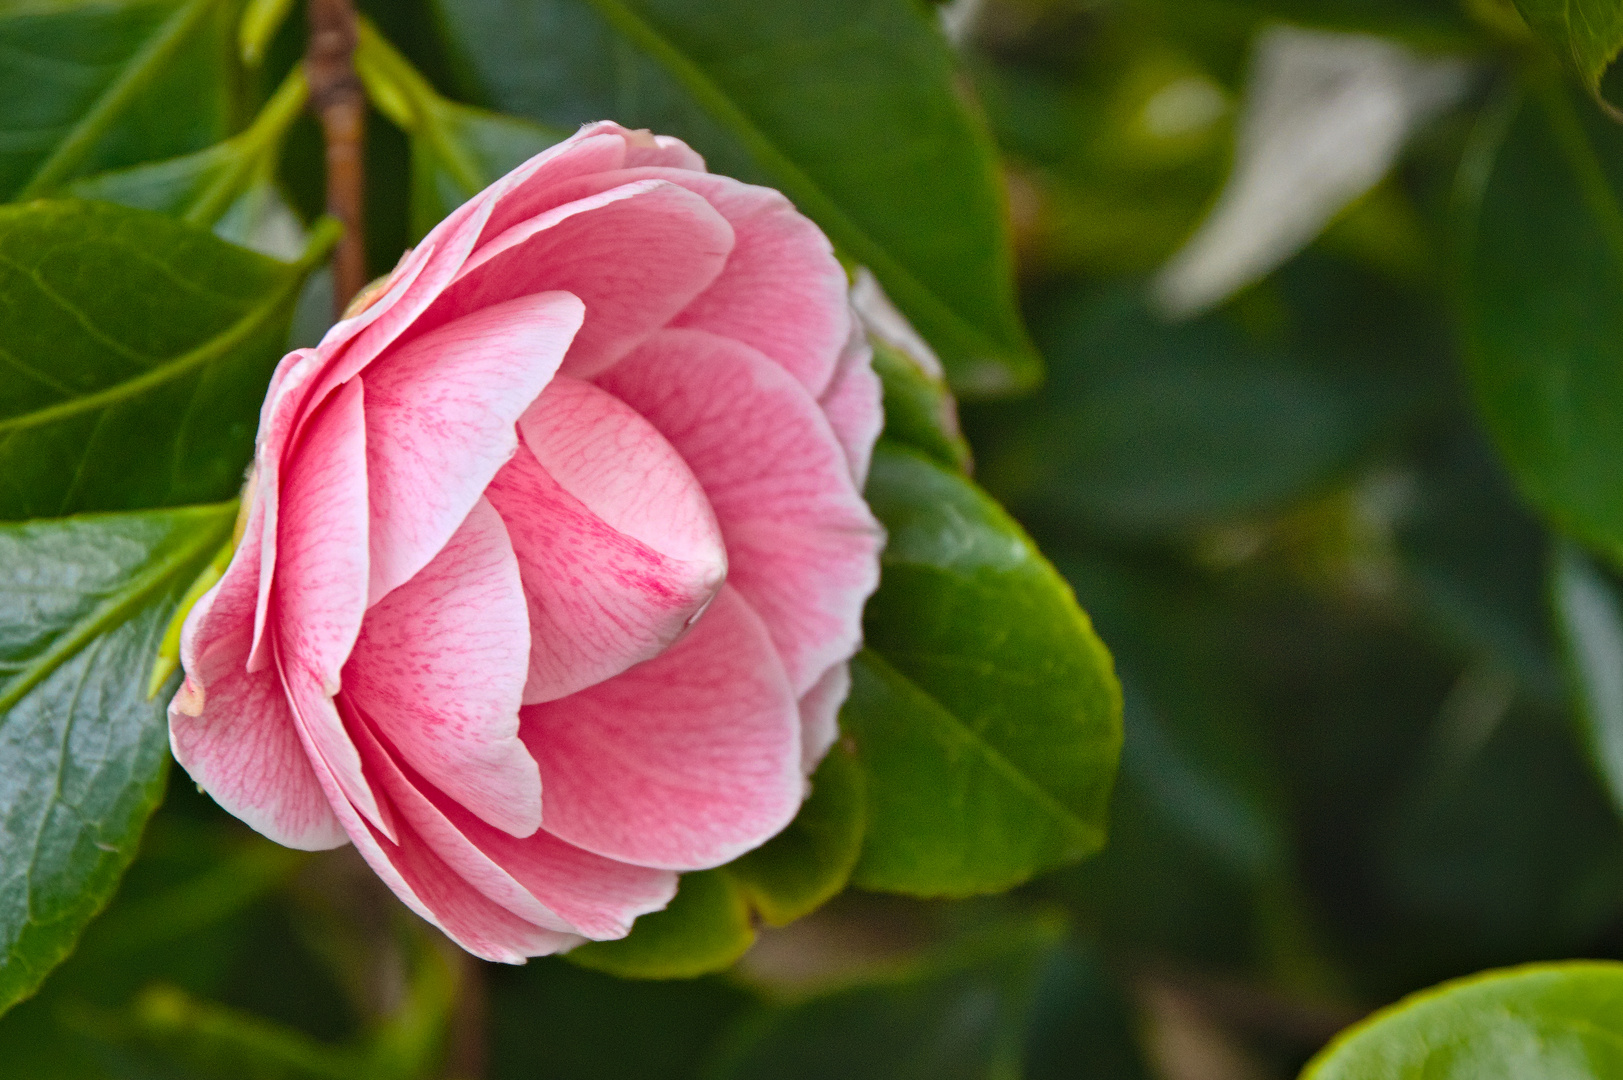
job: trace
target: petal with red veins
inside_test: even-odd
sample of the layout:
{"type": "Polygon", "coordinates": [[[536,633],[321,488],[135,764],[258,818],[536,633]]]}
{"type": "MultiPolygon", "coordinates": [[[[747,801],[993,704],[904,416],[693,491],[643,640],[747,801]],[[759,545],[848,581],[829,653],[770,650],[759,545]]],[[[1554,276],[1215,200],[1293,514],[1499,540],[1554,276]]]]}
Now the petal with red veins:
{"type": "Polygon", "coordinates": [[[506,521],[518,560],[531,618],[531,652],[525,704],[554,700],[593,685],[659,653],[683,633],[725,580],[727,562],[718,527],[698,483],[670,445],[643,419],[603,390],[560,376],[519,423],[525,444],[492,483],[487,495],[506,521]],[[547,469],[536,457],[546,454],[547,469]]]}
{"type": "Polygon", "coordinates": [[[344,675],[342,701],[378,729],[419,773],[473,813],[498,828],[520,836],[532,834],[541,823],[541,783],[538,768],[518,736],[520,702],[528,668],[530,641],[528,616],[518,566],[505,526],[489,502],[481,498],[441,552],[419,573],[368,611],[344,675]]]}
{"type": "Polygon", "coordinates": [[[329,696],[338,691],[340,672],[353,647],[366,609],[368,576],[368,517],[366,430],[362,385],[352,381],[330,400],[315,419],[285,465],[278,523],[278,561],[269,617],[276,632],[283,662],[311,670],[329,696]]]}
{"type": "Polygon", "coordinates": [[[545,830],[572,844],[618,861],[672,870],[691,870],[721,865],[772,837],[793,818],[803,792],[798,707],[766,629],[745,601],[725,586],[690,633],[658,657],[577,694],[524,709],[523,737],[542,767],[545,830]]]}
{"type": "Polygon", "coordinates": [[[521,839],[490,827],[417,776],[388,750],[363,722],[354,729],[370,775],[378,777],[401,816],[450,868],[488,897],[530,923],[599,940],[624,937],[636,916],[664,908],[675,893],[676,877],[673,873],[616,862],[569,845],[543,830],[521,839]]]}
{"type": "Polygon", "coordinates": [[[860,323],[854,323],[851,336],[837,366],[832,381],[818,400],[844,450],[855,482],[860,490],[865,484],[873,449],[884,423],[882,385],[872,366],[872,351],[865,332],[860,323]]]}
{"type": "Polygon", "coordinates": [[[797,697],[807,692],[830,666],[850,657],[859,645],[861,611],[878,582],[878,554],[884,535],[855,486],[846,454],[818,403],[784,369],[747,345],[700,330],[664,330],[599,379],[599,383],[646,417],[676,448],[706,491],[723,532],[729,560],[728,581],[763,619],[784,661],[797,697]]]}
{"type": "Polygon", "coordinates": [[[380,833],[344,798],[344,790],[322,760],[313,757],[312,763],[343,827],[369,866],[407,906],[440,930],[468,952],[494,962],[522,963],[526,958],[558,952],[579,943],[579,937],[538,926],[507,910],[478,890],[449,865],[404,821],[399,822],[394,839],[380,833]]]}
{"type": "Polygon", "coordinates": [[[799,706],[802,728],[802,768],[807,776],[812,774],[839,736],[838,713],[849,694],[851,679],[848,663],[842,662],[830,668],[800,699],[799,706]]]}
{"type": "Polygon", "coordinates": [[[574,178],[545,189],[546,202],[538,199],[538,209],[553,211],[574,201],[591,199],[625,186],[659,180],[674,184],[701,196],[733,227],[734,245],[720,274],[670,321],[670,325],[710,331],[748,344],[789,370],[815,397],[825,392],[855,322],[847,300],[847,278],[824,234],[779,192],[726,177],[675,168],[644,167],[574,178]]]}
{"type": "Polygon", "coordinates": [[[563,371],[581,378],[604,369],[666,323],[718,277],[733,246],[733,229],[703,198],[679,186],[655,179],[608,190],[561,206],[523,221],[483,245],[423,318],[425,327],[521,295],[553,290],[572,292],[586,304],[586,318],[564,362],[563,371]]]}
{"type": "Polygon", "coordinates": [[[518,298],[462,317],[414,340],[374,363],[361,377],[365,387],[367,472],[370,495],[370,602],[374,603],[420,571],[441,550],[517,447],[516,421],[552,378],[583,318],[583,304],[571,294],[554,292],[518,298]]]}
{"type": "Polygon", "coordinates": [[[323,792],[300,741],[282,687],[273,670],[250,673],[246,666],[257,587],[258,521],[251,520],[239,555],[220,582],[200,599],[187,618],[182,635],[182,654],[188,683],[168,709],[171,747],[178,762],[222,807],[277,843],[307,851],[338,847],[347,839],[323,792]]]}

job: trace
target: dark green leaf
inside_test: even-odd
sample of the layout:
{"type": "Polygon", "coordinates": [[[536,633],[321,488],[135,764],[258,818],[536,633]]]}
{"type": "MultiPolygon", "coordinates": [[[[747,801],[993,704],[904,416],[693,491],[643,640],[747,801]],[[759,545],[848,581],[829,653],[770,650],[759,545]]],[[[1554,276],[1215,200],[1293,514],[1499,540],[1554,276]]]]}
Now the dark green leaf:
{"type": "Polygon", "coordinates": [[[1576,74],[1588,91],[1599,100],[1603,77],[1623,47],[1623,6],[1615,0],[1514,0],[1515,5],[1532,29],[1553,48],[1558,57],[1576,74]]]}
{"type": "Polygon", "coordinates": [[[1508,99],[1485,116],[1463,173],[1469,180],[1464,199],[1463,318],[1477,403],[1524,496],[1561,527],[1616,560],[1623,560],[1623,487],[1616,482],[1618,461],[1623,459],[1623,425],[1618,424],[1611,404],[1623,398],[1623,216],[1616,189],[1623,176],[1623,148],[1614,125],[1591,110],[1579,111],[1562,88],[1544,85],[1535,93],[1508,99]]]}
{"type": "Polygon", "coordinates": [[[448,213],[519,164],[566,136],[566,132],[545,128],[529,121],[474,108],[445,99],[368,23],[363,23],[356,58],[357,69],[375,105],[410,136],[412,167],[410,231],[413,242],[422,237],[448,213]]]}
{"type": "Polygon", "coordinates": [[[1191,529],[1243,515],[1266,512],[1327,486],[1392,431],[1414,405],[1416,387],[1448,352],[1439,329],[1403,295],[1315,254],[1289,267],[1240,307],[1175,325],[1153,314],[1135,286],[1099,292],[1071,285],[1056,289],[1032,316],[1052,371],[1049,389],[1040,398],[965,414],[985,484],[1019,514],[1055,518],[1124,536],[1191,529]]]}
{"type": "Polygon", "coordinates": [[[812,793],[789,827],[766,844],[728,865],[727,870],[764,922],[773,926],[785,926],[816,909],[844,888],[860,855],[866,819],[864,776],[852,752],[842,744],[835,744],[811,778],[812,793]]]}
{"type": "Polygon", "coordinates": [[[1551,574],[1551,596],[1582,731],[1589,754],[1615,805],[1623,813],[1623,600],[1616,582],[1574,545],[1564,542],[1555,553],[1551,574]]]}
{"type": "Polygon", "coordinates": [[[542,1076],[571,1080],[690,1080],[725,1026],[748,1002],[748,996],[733,984],[712,978],[680,982],[630,982],[549,959],[533,961],[524,967],[488,970],[492,1025],[491,1080],[535,1080],[542,1076]]]}
{"type": "Polygon", "coordinates": [[[966,473],[971,463],[970,449],[958,427],[956,405],[947,387],[922,369],[902,351],[882,341],[873,339],[873,366],[882,379],[884,391],[885,437],[894,442],[919,450],[946,467],[966,473]]]}
{"type": "Polygon", "coordinates": [[[295,70],[265,105],[252,125],[236,136],[192,154],[84,177],[66,186],[67,195],[160,212],[203,226],[213,226],[251,186],[269,184],[283,137],[306,103],[309,88],[301,70],[295,70]]]}
{"type": "Polygon", "coordinates": [[[956,92],[950,53],[913,0],[793,0],[765,5],[745,0],[440,0],[439,6],[463,64],[495,107],[563,127],[608,118],[682,137],[707,156],[713,170],[778,187],[823,228],[847,258],[871,268],[893,300],[941,354],[955,388],[967,393],[1001,393],[1034,385],[1040,370],[1014,308],[1012,270],[1001,195],[988,137],[956,92]]]}
{"type": "Polygon", "coordinates": [[[159,639],[181,593],[229,535],[236,508],[228,505],[0,525],[0,759],[8,764],[0,776],[0,1010],[27,995],[72,948],[85,924],[106,902],[133,853],[142,826],[159,798],[168,754],[163,699],[148,700],[145,683],[159,639]]]}
{"type": "Polygon", "coordinates": [[[975,943],[886,980],[830,993],[796,1005],[767,1010],[741,1025],[709,1075],[714,1080],[941,1080],[1000,1080],[1020,1074],[1024,1031],[1041,963],[1063,932],[1052,922],[1038,921],[1003,928],[975,943]]]}
{"type": "Polygon", "coordinates": [[[1302,1073],[1305,1080],[1610,1080],[1623,1074],[1623,964],[1573,962],[1522,967],[1458,980],[1407,998],[1343,1033],[1302,1073]]]}
{"type": "Polygon", "coordinates": [[[214,143],[225,135],[229,111],[231,32],[236,6],[223,0],[139,0],[117,3],[69,2],[32,9],[13,4],[0,18],[0,169],[0,198],[30,198],[50,193],[75,176],[181,155],[214,143]]]}
{"type": "Polygon", "coordinates": [[[0,363],[7,371],[0,383],[0,520],[182,504],[227,498],[241,485],[265,388],[285,342],[294,301],[305,276],[321,259],[334,233],[321,228],[300,264],[288,265],[224,243],[199,230],[157,214],[106,205],[63,201],[0,208],[0,363]]]}
{"type": "Polygon", "coordinates": [[[727,968],[745,952],[755,939],[748,904],[742,891],[724,869],[683,874],[677,896],[665,910],[638,917],[631,935],[619,941],[591,942],[573,949],[567,957],[581,966],[627,978],[688,978],[727,968]]]}
{"type": "Polygon", "coordinates": [[[868,775],[869,834],[853,881],[864,887],[923,895],[963,895],[1009,888],[1037,872],[1092,853],[1104,842],[1104,817],[1121,740],[1120,695],[1109,657],[1064,582],[1015,523],[969,481],[908,450],[881,444],[868,486],[868,500],[889,532],[881,588],[869,602],[864,621],[868,649],[853,663],[854,689],[841,717],[868,775]]]}

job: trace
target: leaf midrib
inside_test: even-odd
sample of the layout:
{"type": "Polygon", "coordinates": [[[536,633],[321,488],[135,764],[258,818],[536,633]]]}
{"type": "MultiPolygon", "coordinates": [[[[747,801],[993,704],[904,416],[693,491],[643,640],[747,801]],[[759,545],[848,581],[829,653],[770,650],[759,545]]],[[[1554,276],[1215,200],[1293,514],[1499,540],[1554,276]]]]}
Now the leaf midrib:
{"type": "Polygon", "coordinates": [[[201,525],[162,558],[146,566],[60,635],[51,647],[23,667],[0,694],[0,724],[7,712],[42,681],[93,641],[133,618],[152,597],[173,583],[175,576],[190,565],[195,565],[222,543],[234,521],[234,503],[223,503],[189,509],[201,525]],[[210,513],[217,515],[212,528],[206,527],[210,513]]]}
{"type": "Polygon", "coordinates": [[[937,697],[890,663],[884,656],[870,647],[859,654],[865,661],[880,668],[881,672],[903,682],[931,705],[936,713],[945,718],[951,727],[965,736],[966,740],[980,752],[995,770],[1052,816],[1064,830],[1086,844],[1100,840],[1101,830],[1089,824],[1016,766],[999,750],[942,703],[937,697]]]}
{"type": "Polygon", "coordinates": [[[228,328],[193,349],[136,376],[92,394],[0,420],[0,436],[8,437],[20,431],[63,421],[84,413],[110,407],[134,398],[218,360],[256,333],[279,311],[302,284],[307,271],[323,259],[341,228],[332,219],[323,219],[312,232],[305,252],[296,263],[289,265],[283,281],[257,305],[253,307],[228,328]]]}
{"type": "Polygon", "coordinates": [[[755,159],[777,175],[780,183],[808,214],[820,220],[849,255],[875,272],[895,298],[905,305],[926,309],[934,320],[953,326],[955,332],[992,357],[1009,358],[1012,348],[999,343],[967,321],[891,256],[886,249],[846,215],[833,198],[791,160],[696,63],[620,0],[587,0],[605,20],[672,74],[712,116],[733,132],[755,159]]]}

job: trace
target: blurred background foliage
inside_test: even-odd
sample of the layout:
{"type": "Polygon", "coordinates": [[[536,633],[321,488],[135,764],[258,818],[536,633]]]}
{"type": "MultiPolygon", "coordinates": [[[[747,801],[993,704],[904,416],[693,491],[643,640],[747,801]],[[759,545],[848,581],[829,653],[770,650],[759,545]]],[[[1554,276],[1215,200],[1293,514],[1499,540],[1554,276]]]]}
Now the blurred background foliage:
{"type": "MultiPolygon", "coordinates": [[[[462,1077],[651,1080],[814,1077],[1245,1080],[1292,1076],[1331,1035],[1376,1007],[1443,979],[1526,960],[1623,956],[1623,593],[1619,589],[1623,304],[1618,292],[1623,133],[1583,91],[1593,72],[1568,79],[1504,0],[961,0],[927,12],[954,44],[962,87],[998,147],[1025,326],[1047,371],[1039,391],[961,407],[976,478],[1024,524],[1072,585],[1115,657],[1126,700],[1126,740],[1105,851],[1000,898],[925,902],[850,891],[792,927],[765,930],[733,969],[694,980],[631,982],[553,958],[498,970],[459,957],[388,898],[348,853],[310,857],[272,847],[215,809],[177,770],[121,893],[42,992],[0,1020],[0,1072],[28,1078],[462,1077]],[[1560,338],[1567,400],[1551,400],[1527,342],[1560,338]]],[[[379,274],[448,207],[537,146],[605,111],[634,124],[682,111],[645,77],[578,42],[573,66],[532,71],[478,43],[479,18],[503,4],[381,0],[363,6],[393,51],[373,58],[420,74],[369,125],[369,246],[379,274]],[[478,169],[434,154],[446,124],[484,156],[478,169]]],[[[269,28],[227,111],[177,153],[244,127],[302,52],[302,23],[254,4],[269,28]]],[[[290,118],[274,187],[306,223],[319,214],[323,181],[316,125],[290,118]]],[[[995,312],[981,321],[1016,357],[1029,347],[995,312]]],[[[524,34],[571,33],[569,18],[536,17],[524,34]]],[[[320,331],[319,281],[301,331],[320,331]]]]}

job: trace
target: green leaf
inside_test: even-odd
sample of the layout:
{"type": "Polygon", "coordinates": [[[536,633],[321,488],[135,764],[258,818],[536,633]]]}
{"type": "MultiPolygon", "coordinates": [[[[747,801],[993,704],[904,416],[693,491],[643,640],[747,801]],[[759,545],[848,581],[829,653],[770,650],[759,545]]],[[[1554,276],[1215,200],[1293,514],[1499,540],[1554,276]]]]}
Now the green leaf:
{"type": "Polygon", "coordinates": [[[0,208],[0,401],[0,520],[223,500],[241,486],[268,377],[282,352],[298,288],[334,239],[335,226],[319,228],[301,262],[292,266],[248,252],[165,216],[109,205],[63,201],[0,208]]]}
{"type": "Polygon", "coordinates": [[[414,243],[455,208],[531,156],[566,137],[567,132],[547,128],[529,121],[473,108],[444,98],[369,23],[363,21],[355,59],[358,72],[374,104],[410,137],[412,167],[410,233],[414,243]]]}
{"type": "Polygon", "coordinates": [[[1463,170],[1462,315],[1477,404],[1524,497],[1560,527],[1615,560],[1623,560],[1623,488],[1616,483],[1618,461],[1623,459],[1623,432],[1610,405],[1623,397],[1623,213],[1616,194],[1623,175],[1623,148],[1614,125],[1589,110],[1580,114],[1564,89],[1546,84],[1530,94],[1508,97],[1484,117],[1463,170]]]}
{"type": "Polygon", "coordinates": [[[75,176],[184,154],[218,141],[226,132],[229,110],[231,16],[236,6],[223,0],[131,0],[106,4],[70,0],[33,9],[13,4],[0,20],[0,198],[27,199],[50,193],[75,176]]]}
{"type": "Polygon", "coordinates": [[[882,981],[839,990],[788,1006],[768,1009],[741,1024],[720,1055],[710,1077],[714,1080],[927,1080],[999,1080],[1020,1075],[1025,1028],[1044,960],[1063,935],[1060,923],[1036,918],[1028,923],[1009,925],[882,981]]]}
{"type": "Polygon", "coordinates": [[[135,849],[142,826],[160,797],[168,753],[163,700],[146,696],[146,674],[174,603],[230,532],[236,507],[227,505],[0,525],[0,759],[8,763],[0,775],[0,1011],[31,993],[72,948],[84,926],[104,906],[135,849]]]}
{"type": "Polygon", "coordinates": [[[1556,53],[1597,101],[1609,110],[1613,108],[1601,98],[1601,81],[1623,47],[1623,6],[1615,0],[1514,0],[1515,5],[1529,25],[1556,53]]]}
{"type": "Polygon", "coordinates": [[[1614,580],[1572,543],[1561,543],[1555,554],[1551,571],[1550,593],[1576,707],[1575,711],[1589,755],[1614,804],[1623,814],[1623,599],[1614,580]]]}
{"type": "Polygon", "coordinates": [[[1415,405],[1417,387],[1447,354],[1448,343],[1434,317],[1398,292],[1314,252],[1290,265],[1238,305],[1189,322],[1170,324],[1150,310],[1138,286],[1097,289],[1076,283],[1061,285],[1034,307],[1033,324],[1050,364],[1050,383],[1043,396],[965,413],[984,484],[1020,516],[1062,521],[1128,538],[1184,531],[1267,511],[1328,487],[1399,426],[1415,405]]]}
{"type": "Polygon", "coordinates": [[[872,338],[873,364],[883,383],[884,433],[887,439],[922,452],[944,466],[960,472],[968,472],[971,462],[970,448],[958,427],[956,404],[944,382],[925,371],[902,351],[876,338],[872,338]]]}
{"type": "Polygon", "coordinates": [[[839,893],[846,885],[860,855],[866,818],[864,776],[851,749],[836,743],[811,778],[812,792],[791,824],[776,837],[728,865],[727,870],[763,921],[772,926],[784,926],[806,915],[839,893]]]}
{"type": "Polygon", "coordinates": [[[1009,888],[1038,872],[1091,854],[1104,843],[1106,806],[1121,744],[1121,696],[1109,656],[1064,582],[1015,523],[968,480],[909,450],[880,444],[866,493],[888,534],[881,587],[865,609],[866,649],[853,664],[854,688],[841,716],[868,776],[869,832],[853,881],[861,887],[923,895],[965,895],[1009,888]]]}
{"type": "Polygon", "coordinates": [[[608,118],[684,138],[708,158],[712,170],[778,187],[823,228],[846,257],[873,270],[889,295],[942,356],[954,387],[963,393],[1003,393],[1035,385],[1041,373],[1015,309],[1011,257],[994,154],[980,120],[958,96],[950,53],[920,6],[910,0],[793,0],[767,4],[737,0],[438,0],[454,49],[493,106],[562,127],[608,118]]]}
{"type": "Polygon", "coordinates": [[[301,68],[294,68],[249,127],[234,137],[192,154],[87,176],[68,185],[65,193],[75,197],[108,202],[168,214],[202,226],[213,226],[251,187],[270,183],[282,141],[290,125],[301,114],[308,97],[308,85],[301,68]]]}
{"type": "Polygon", "coordinates": [[[631,935],[618,941],[590,942],[568,952],[567,958],[583,967],[627,978],[669,979],[694,977],[727,968],[747,950],[755,938],[745,895],[724,868],[682,875],[677,895],[665,910],[638,917],[631,935]]]}
{"type": "Polygon", "coordinates": [[[1545,1078],[1568,1080],[1612,1080],[1623,1073],[1623,963],[1570,962],[1527,966],[1457,980],[1406,998],[1338,1036],[1304,1071],[1302,1080],[1527,1080],[1545,1078]]]}

